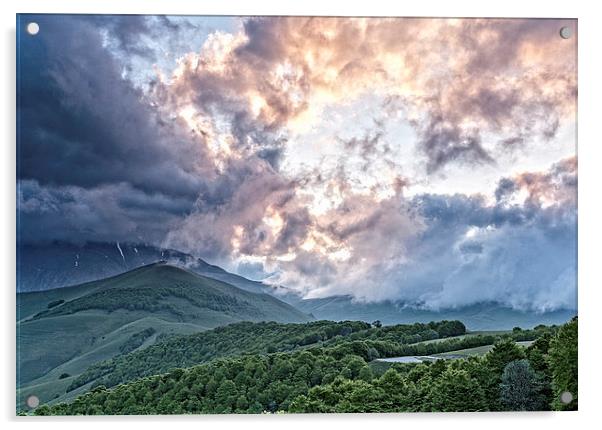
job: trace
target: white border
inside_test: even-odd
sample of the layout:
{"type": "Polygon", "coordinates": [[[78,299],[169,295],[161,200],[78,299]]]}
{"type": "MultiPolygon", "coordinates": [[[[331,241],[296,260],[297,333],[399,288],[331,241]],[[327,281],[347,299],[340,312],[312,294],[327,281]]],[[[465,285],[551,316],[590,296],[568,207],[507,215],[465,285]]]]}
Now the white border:
{"type": "Polygon", "coordinates": [[[600,334],[602,307],[599,271],[601,267],[600,232],[602,193],[596,188],[602,183],[600,158],[602,111],[599,106],[602,99],[600,80],[602,76],[601,59],[602,23],[597,2],[576,0],[554,1],[499,0],[495,2],[463,0],[428,0],[397,2],[383,0],[328,2],[324,0],[309,0],[285,2],[276,0],[225,0],[211,3],[186,0],[153,1],[147,0],[112,0],[76,2],[65,0],[5,0],[0,3],[3,41],[1,92],[3,96],[0,119],[4,136],[1,146],[2,167],[0,171],[3,208],[0,265],[3,281],[0,287],[4,306],[1,357],[3,374],[1,396],[2,418],[9,426],[20,425],[26,428],[63,429],[85,427],[93,429],[104,429],[108,426],[144,425],[150,429],[162,429],[167,422],[177,422],[178,427],[192,428],[207,427],[257,429],[281,429],[284,425],[289,430],[333,426],[359,430],[375,424],[384,427],[443,427],[447,429],[490,429],[531,426],[548,429],[585,428],[593,426],[599,410],[601,370],[596,362],[600,354],[600,334]],[[579,19],[579,279],[580,358],[579,362],[580,384],[580,411],[576,413],[420,414],[310,416],[232,416],[58,418],[14,418],[15,350],[15,50],[15,16],[16,12],[84,13],[272,15],[327,15],[495,17],[558,17],[579,19]]]}

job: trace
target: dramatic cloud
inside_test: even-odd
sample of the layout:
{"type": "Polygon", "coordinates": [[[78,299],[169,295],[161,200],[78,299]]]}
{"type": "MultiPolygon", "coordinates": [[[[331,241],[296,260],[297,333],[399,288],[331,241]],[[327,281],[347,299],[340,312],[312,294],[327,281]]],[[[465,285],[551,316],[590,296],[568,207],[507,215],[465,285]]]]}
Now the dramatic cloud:
{"type": "Polygon", "coordinates": [[[503,197],[490,206],[483,199],[463,196],[422,196],[415,198],[430,228],[413,251],[415,261],[400,271],[399,291],[402,297],[416,300],[427,307],[453,307],[475,302],[496,301],[521,309],[547,310],[576,307],[576,267],[577,263],[576,232],[577,225],[576,210],[576,158],[570,158],[555,164],[549,171],[538,173],[526,173],[501,180],[496,194],[503,197]],[[404,279],[410,285],[418,283],[421,287],[419,295],[407,297],[404,292],[404,279]],[[430,263],[427,270],[417,268],[427,258],[430,263]],[[527,183],[523,178],[531,178],[527,183]]]}
{"type": "Polygon", "coordinates": [[[309,297],[349,294],[362,301],[399,300],[409,305],[431,308],[460,306],[483,301],[497,301],[516,308],[544,310],[575,306],[576,230],[576,164],[574,135],[576,103],[576,38],[565,40],[558,36],[560,26],[576,27],[575,20],[388,19],[276,17],[267,18],[107,17],[35,16],[42,31],[35,37],[19,34],[19,209],[20,241],[32,242],[58,239],[79,242],[90,240],[146,242],[190,252],[218,264],[309,297]]]}
{"type": "Polygon", "coordinates": [[[26,242],[61,240],[79,243],[89,241],[123,241],[147,243],[158,243],[170,229],[176,227],[176,221],[184,216],[190,209],[190,204],[186,199],[160,194],[148,194],[126,183],[103,185],[89,189],[76,186],[50,186],[42,187],[36,180],[22,180],[18,186],[18,204],[19,208],[18,221],[20,235],[19,239],[26,242]]]}
{"type": "Polygon", "coordinates": [[[146,191],[159,191],[171,195],[196,197],[199,184],[199,157],[194,157],[195,148],[174,125],[159,118],[148,104],[144,103],[142,94],[121,78],[119,65],[103,47],[101,36],[86,22],[64,18],[68,25],[61,25],[63,20],[40,16],[40,27],[44,29],[39,40],[31,37],[24,39],[19,64],[21,75],[19,99],[20,141],[19,177],[38,180],[41,184],[76,185],[88,188],[103,184],[126,182],[146,191]]]}
{"type": "Polygon", "coordinates": [[[283,265],[283,283],[311,291],[312,296],[352,293],[356,298],[373,301],[395,298],[407,304],[433,309],[455,307],[481,302],[498,302],[515,308],[542,311],[576,307],[576,160],[572,158],[557,163],[548,172],[523,174],[501,180],[499,184],[514,183],[513,191],[506,193],[504,199],[489,205],[482,196],[419,195],[405,205],[410,208],[402,211],[397,207],[381,212],[386,205],[380,205],[378,213],[367,210],[357,211],[370,214],[359,222],[346,224],[344,218],[332,223],[337,226],[345,224],[346,228],[337,228],[335,237],[345,243],[351,257],[342,261],[330,261],[326,264],[303,253],[283,265]],[[525,183],[524,177],[540,179],[525,183]],[[398,221],[402,213],[406,215],[405,222],[398,221]],[[549,196],[557,197],[552,204],[549,196]],[[308,261],[314,269],[308,270],[308,261]]]}
{"type": "Polygon", "coordinates": [[[419,138],[419,148],[428,159],[427,168],[431,171],[456,160],[494,163],[494,153],[501,149],[511,149],[533,137],[553,138],[561,121],[574,116],[576,91],[576,51],[574,42],[559,38],[558,29],[563,25],[574,26],[572,21],[547,20],[358,19],[295,18],[249,19],[239,34],[217,34],[207,41],[202,52],[185,56],[172,79],[157,89],[159,99],[171,109],[193,109],[200,116],[210,116],[214,110],[228,117],[240,146],[265,138],[260,132],[279,130],[286,134],[298,127],[317,122],[324,110],[339,102],[347,102],[368,93],[381,95],[385,109],[402,111],[405,118],[415,129],[419,138]]]}
{"type": "Polygon", "coordinates": [[[295,240],[294,226],[296,217],[302,216],[302,209],[290,203],[294,193],[295,184],[284,179],[275,173],[267,163],[257,163],[257,169],[253,169],[253,162],[246,166],[242,166],[238,176],[231,171],[227,179],[234,179],[230,184],[222,182],[215,192],[201,195],[197,203],[197,210],[185,219],[179,228],[171,231],[166,240],[166,245],[215,257],[226,257],[235,251],[247,254],[276,252],[290,242],[295,240]],[[288,216],[292,217],[289,224],[288,216]],[[286,226],[283,219],[287,219],[286,226]],[[218,197],[211,196],[215,193],[218,197]]]}

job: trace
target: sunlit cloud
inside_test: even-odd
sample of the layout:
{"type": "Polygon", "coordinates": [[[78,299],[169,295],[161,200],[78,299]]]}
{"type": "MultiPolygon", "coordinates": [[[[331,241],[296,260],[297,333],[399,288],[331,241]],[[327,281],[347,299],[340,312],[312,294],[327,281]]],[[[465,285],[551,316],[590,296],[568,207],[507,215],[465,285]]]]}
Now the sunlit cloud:
{"type": "MultiPolygon", "coordinates": [[[[404,295],[402,268],[412,270],[414,256],[409,251],[429,228],[429,222],[404,194],[417,196],[450,176],[463,177],[465,168],[486,169],[490,181],[476,187],[485,211],[495,205],[494,189],[518,150],[528,154],[530,143],[554,141],[559,129],[573,123],[575,108],[575,45],[554,36],[561,22],[516,20],[330,19],[283,18],[279,19],[248,19],[237,36],[215,35],[211,50],[203,50],[198,61],[182,63],[162,93],[161,102],[170,107],[184,99],[207,112],[217,111],[229,118],[236,141],[232,153],[246,153],[269,145],[282,151],[278,175],[287,179],[291,194],[284,206],[267,205],[251,230],[245,230],[245,239],[237,239],[236,258],[262,256],[269,283],[286,285],[310,296],[346,294],[369,300],[404,295]],[[303,222],[284,235],[288,223],[301,207],[305,211],[303,222]],[[400,140],[398,124],[408,129],[400,140]]],[[[543,211],[561,204],[561,196],[536,174],[525,173],[515,176],[516,190],[502,204],[509,206],[538,205],[543,211]]],[[[494,226],[465,226],[466,241],[497,230],[494,226]]],[[[478,244],[456,242],[456,249],[480,249],[478,244]]],[[[569,156],[575,148],[573,141],[557,153],[569,156]]],[[[418,301],[429,292],[407,296],[418,301]]]]}

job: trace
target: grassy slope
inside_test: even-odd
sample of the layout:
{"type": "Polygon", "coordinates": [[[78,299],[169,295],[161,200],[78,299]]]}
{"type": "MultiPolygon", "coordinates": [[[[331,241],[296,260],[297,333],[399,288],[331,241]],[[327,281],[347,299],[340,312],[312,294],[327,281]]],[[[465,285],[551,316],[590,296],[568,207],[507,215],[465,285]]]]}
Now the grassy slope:
{"type": "MultiPolygon", "coordinates": [[[[97,348],[93,348],[59,365],[43,376],[23,385],[18,394],[18,401],[22,406],[29,394],[35,394],[42,399],[55,399],[59,401],[64,401],[84,392],[87,386],[66,395],[65,390],[77,376],[91,365],[105,359],[119,354],[119,348],[133,333],[138,332],[148,327],[153,327],[158,333],[187,334],[197,333],[201,328],[196,325],[170,322],[154,317],[145,317],[121,327],[105,336],[105,340],[97,348]],[[66,378],[60,379],[61,375],[65,373],[71,375],[66,378]]],[[[156,333],[144,343],[138,350],[149,346],[157,339],[156,333]]]]}
{"type": "Polygon", "coordinates": [[[76,375],[97,361],[104,360],[119,354],[119,348],[134,334],[148,327],[155,328],[154,337],[163,334],[188,334],[243,320],[256,321],[304,322],[311,318],[292,307],[268,295],[251,293],[218,281],[200,276],[172,266],[156,264],[137,269],[118,276],[77,286],[36,293],[18,294],[17,341],[18,380],[22,383],[17,395],[20,402],[37,387],[36,393],[44,402],[63,392],[70,378],[58,379],[61,374],[76,375]],[[154,307],[134,309],[144,300],[150,300],[154,307]],[[48,309],[48,303],[55,300],[66,300],[61,305],[48,309]],[[110,301],[121,303],[117,308],[106,305],[110,301]],[[155,294],[160,289],[161,295],[155,294]]]}
{"type": "MultiPolygon", "coordinates": [[[[494,345],[486,345],[477,347],[451,351],[432,355],[432,357],[436,357],[446,359],[466,358],[470,356],[479,356],[484,355],[492,349],[494,345]]],[[[388,362],[377,360],[370,362],[371,369],[377,374],[380,375],[396,363],[392,362],[388,362]]],[[[481,335],[501,335],[506,333],[510,333],[510,331],[483,331],[479,332],[470,332],[465,335],[457,336],[454,338],[459,339],[472,336],[481,335]]],[[[534,342],[532,341],[518,341],[517,344],[526,348],[534,342]]],[[[438,342],[449,339],[435,339],[433,340],[423,341],[422,344],[426,344],[438,342]]]]}
{"type": "MultiPolygon", "coordinates": [[[[483,355],[490,351],[494,347],[492,345],[479,346],[481,347],[470,348],[442,353],[433,355],[434,357],[447,358],[463,358],[476,355],[483,355]]],[[[518,341],[517,344],[527,348],[534,341],[518,341]]]]}
{"type": "MultiPolygon", "coordinates": [[[[509,330],[487,330],[483,331],[472,331],[468,332],[464,335],[457,336],[454,338],[459,339],[466,338],[475,336],[484,335],[501,335],[506,334],[512,332],[509,330]]],[[[424,344],[437,343],[446,340],[446,338],[440,338],[438,339],[434,339],[422,342],[420,342],[424,344]]]]}

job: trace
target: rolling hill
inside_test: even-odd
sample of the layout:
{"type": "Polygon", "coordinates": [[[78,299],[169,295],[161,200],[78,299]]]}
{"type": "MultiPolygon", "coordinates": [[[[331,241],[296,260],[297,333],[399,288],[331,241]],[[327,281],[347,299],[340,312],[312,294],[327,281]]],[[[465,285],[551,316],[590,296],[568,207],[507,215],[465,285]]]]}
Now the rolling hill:
{"type": "Polygon", "coordinates": [[[189,334],[240,321],[306,322],[312,318],[270,295],[249,292],[220,281],[202,276],[164,263],[155,263],[109,278],[80,285],[39,292],[17,294],[17,378],[23,396],[35,386],[39,397],[44,398],[45,384],[67,386],[72,377],[88,368],[92,364],[154,343],[157,338],[166,334],[189,334]]]}
{"type": "MultiPolygon", "coordinates": [[[[51,376],[26,386],[22,394],[33,393],[44,393],[44,399],[52,403],[69,401],[81,394],[100,385],[111,387],[143,377],[165,373],[176,368],[184,368],[226,357],[241,355],[287,352],[319,346],[334,346],[342,343],[360,341],[394,342],[395,347],[388,352],[403,353],[402,346],[435,339],[443,342],[430,346],[436,351],[446,351],[451,347],[444,343],[445,339],[457,339],[464,342],[465,326],[459,321],[445,321],[381,327],[374,327],[370,324],[358,321],[333,322],[329,321],[315,321],[306,323],[240,322],[192,334],[163,337],[147,347],[118,355],[110,359],[94,363],[84,371],[72,368],[69,377],[60,378],[61,374],[53,371],[51,376]]],[[[461,343],[462,347],[475,345],[474,343],[461,343]]],[[[452,349],[459,349],[454,342],[452,349]]]]}

